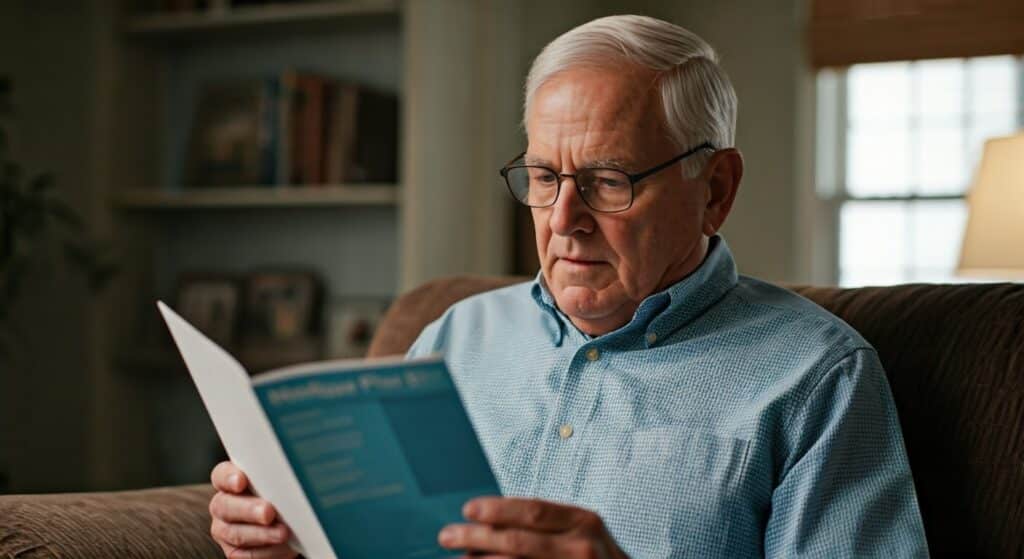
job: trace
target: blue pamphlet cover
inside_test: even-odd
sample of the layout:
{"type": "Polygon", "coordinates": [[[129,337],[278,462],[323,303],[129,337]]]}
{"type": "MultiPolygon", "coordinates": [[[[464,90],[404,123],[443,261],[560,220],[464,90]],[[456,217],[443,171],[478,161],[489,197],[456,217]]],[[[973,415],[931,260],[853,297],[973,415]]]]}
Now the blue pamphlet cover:
{"type": "Polygon", "coordinates": [[[497,495],[501,493],[443,360],[433,359],[397,362],[325,363],[298,367],[255,377],[252,385],[287,458],[337,556],[343,559],[376,558],[433,558],[453,555],[437,544],[437,534],[445,524],[462,521],[461,507],[468,499],[481,495],[497,495]]]}

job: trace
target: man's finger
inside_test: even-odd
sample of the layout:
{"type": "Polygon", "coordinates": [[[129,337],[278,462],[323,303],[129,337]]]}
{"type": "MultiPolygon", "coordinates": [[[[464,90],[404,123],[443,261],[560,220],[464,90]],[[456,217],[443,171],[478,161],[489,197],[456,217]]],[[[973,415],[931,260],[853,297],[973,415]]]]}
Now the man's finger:
{"type": "Polygon", "coordinates": [[[559,557],[550,535],[516,528],[498,528],[481,524],[455,524],[444,527],[438,535],[438,542],[445,548],[456,549],[522,557],[559,557]]]}
{"type": "Polygon", "coordinates": [[[515,527],[544,532],[558,532],[567,531],[577,526],[582,521],[584,516],[594,514],[583,509],[536,499],[493,497],[480,497],[467,502],[463,508],[463,513],[466,518],[473,521],[498,526],[515,527]]]}
{"type": "Polygon", "coordinates": [[[244,473],[236,466],[231,462],[225,461],[218,464],[211,472],[211,481],[215,488],[221,491],[232,493],[243,493],[248,487],[248,480],[244,473]]]}
{"type": "Polygon", "coordinates": [[[252,496],[236,495],[219,491],[211,500],[209,510],[212,517],[230,523],[246,523],[267,526],[271,525],[277,517],[276,511],[270,503],[260,498],[252,496]]]}
{"type": "Polygon", "coordinates": [[[238,547],[262,547],[285,543],[288,541],[289,531],[282,522],[271,526],[261,526],[252,524],[228,523],[216,518],[211,523],[211,535],[219,542],[238,547]]]}
{"type": "Polygon", "coordinates": [[[226,558],[231,559],[294,559],[298,554],[285,544],[268,547],[254,548],[241,548],[227,544],[222,543],[221,547],[224,552],[226,558]]]}

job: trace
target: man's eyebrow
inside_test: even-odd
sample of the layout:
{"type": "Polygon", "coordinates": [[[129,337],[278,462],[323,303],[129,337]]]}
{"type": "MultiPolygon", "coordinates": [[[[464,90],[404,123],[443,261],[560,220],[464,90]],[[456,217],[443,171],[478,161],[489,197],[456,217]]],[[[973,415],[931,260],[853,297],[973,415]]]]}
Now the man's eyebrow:
{"type": "MultiPolygon", "coordinates": [[[[579,168],[611,168],[625,170],[632,168],[633,163],[625,159],[612,157],[613,158],[603,158],[588,160],[583,163],[579,168]]],[[[556,169],[555,164],[546,159],[528,154],[523,155],[524,164],[542,166],[556,169]]]]}
{"type": "Polygon", "coordinates": [[[616,158],[604,158],[589,160],[585,162],[581,167],[586,168],[611,168],[621,170],[626,170],[632,168],[633,162],[620,158],[616,158]]]}

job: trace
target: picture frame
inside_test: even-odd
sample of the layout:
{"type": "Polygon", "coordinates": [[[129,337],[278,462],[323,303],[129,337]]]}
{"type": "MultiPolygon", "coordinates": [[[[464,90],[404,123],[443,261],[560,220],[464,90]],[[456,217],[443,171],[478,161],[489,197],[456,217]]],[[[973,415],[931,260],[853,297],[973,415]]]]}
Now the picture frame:
{"type": "Polygon", "coordinates": [[[177,310],[183,317],[215,342],[225,345],[233,345],[237,340],[237,328],[239,316],[241,294],[238,278],[230,275],[199,273],[186,273],[178,279],[175,297],[177,310]]]}
{"type": "Polygon", "coordinates": [[[257,271],[247,276],[245,283],[245,336],[247,342],[278,344],[315,337],[319,329],[322,292],[322,285],[317,275],[310,271],[257,271]]]}
{"type": "Polygon", "coordinates": [[[390,305],[391,299],[387,297],[376,296],[342,297],[333,299],[330,304],[327,328],[326,356],[332,359],[361,358],[366,356],[368,349],[379,324],[390,305]]]}

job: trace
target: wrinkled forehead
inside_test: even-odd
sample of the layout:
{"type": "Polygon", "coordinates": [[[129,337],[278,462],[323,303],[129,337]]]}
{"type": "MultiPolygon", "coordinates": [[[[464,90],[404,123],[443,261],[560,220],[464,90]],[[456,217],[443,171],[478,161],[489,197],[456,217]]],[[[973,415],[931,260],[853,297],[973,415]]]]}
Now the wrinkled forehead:
{"type": "Polygon", "coordinates": [[[661,119],[660,99],[655,84],[654,72],[634,67],[606,68],[571,68],[556,74],[538,88],[527,110],[525,121],[528,137],[536,140],[535,135],[546,136],[554,132],[573,134],[586,132],[620,130],[641,130],[648,133],[660,127],[661,119]]]}

